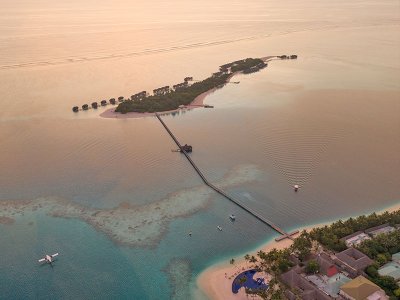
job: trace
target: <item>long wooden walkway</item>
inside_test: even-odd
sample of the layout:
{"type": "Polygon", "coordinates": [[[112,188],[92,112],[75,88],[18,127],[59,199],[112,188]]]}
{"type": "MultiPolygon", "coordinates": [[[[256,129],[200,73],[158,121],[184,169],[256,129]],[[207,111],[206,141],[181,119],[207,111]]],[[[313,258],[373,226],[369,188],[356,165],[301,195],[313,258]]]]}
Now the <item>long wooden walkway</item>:
{"type": "Polygon", "coordinates": [[[283,236],[276,238],[276,242],[282,240],[286,238],[292,239],[294,234],[298,233],[298,230],[294,232],[290,233],[285,232],[284,230],[269,220],[260,215],[253,210],[232,197],[225,192],[208,181],[207,179],[188,154],[186,151],[184,151],[180,143],[161,118],[159,114],[155,113],[156,116],[166,130],[184,155],[201,178],[205,184],[241,208],[277,232],[283,236]]]}

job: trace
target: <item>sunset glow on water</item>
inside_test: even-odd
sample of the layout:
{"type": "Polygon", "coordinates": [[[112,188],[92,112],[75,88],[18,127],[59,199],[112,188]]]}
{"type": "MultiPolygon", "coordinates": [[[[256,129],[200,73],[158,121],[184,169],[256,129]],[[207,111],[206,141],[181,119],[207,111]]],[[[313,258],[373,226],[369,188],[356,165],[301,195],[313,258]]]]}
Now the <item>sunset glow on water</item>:
{"type": "Polygon", "coordinates": [[[183,155],[172,151],[176,146],[156,118],[108,119],[98,116],[111,106],[72,113],[72,106],[123,96],[181,82],[186,75],[201,80],[217,71],[220,65],[243,58],[297,53],[298,60],[272,60],[263,71],[248,75],[240,74],[231,79],[240,84],[227,84],[206,97],[205,102],[215,109],[196,109],[162,117],[180,141],[193,145],[192,158],[210,181],[288,231],[301,226],[374,211],[399,203],[400,145],[400,72],[399,1],[326,2],[322,1],[143,1],[17,1],[5,0],[0,9],[0,104],[0,254],[8,259],[0,260],[0,299],[77,298],[178,299],[206,298],[196,286],[196,275],[212,264],[243,253],[275,237],[276,233],[230,202],[205,186],[183,155]],[[52,251],[61,253],[54,267],[36,265],[37,259],[52,251]],[[294,183],[302,186],[299,193],[292,192],[294,183]],[[230,213],[237,216],[234,224],[229,219],[230,213]],[[222,233],[215,228],[222,225],[222,233]]]}

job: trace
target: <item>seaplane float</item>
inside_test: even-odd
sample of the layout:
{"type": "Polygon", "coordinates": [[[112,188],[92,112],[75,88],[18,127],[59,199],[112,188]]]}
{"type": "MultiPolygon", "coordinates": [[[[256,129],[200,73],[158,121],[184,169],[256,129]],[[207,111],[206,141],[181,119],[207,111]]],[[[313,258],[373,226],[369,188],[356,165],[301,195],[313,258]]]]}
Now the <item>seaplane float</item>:
{"type": "Polygon", "coordinates": [[[43,263],[45,263],[52,264],[54,260],[53,258],[59,255],[59,253],[54,253],[56,254],[50,255],[46,254],[43,258],[38,260],[38,262],[43,263]]]}

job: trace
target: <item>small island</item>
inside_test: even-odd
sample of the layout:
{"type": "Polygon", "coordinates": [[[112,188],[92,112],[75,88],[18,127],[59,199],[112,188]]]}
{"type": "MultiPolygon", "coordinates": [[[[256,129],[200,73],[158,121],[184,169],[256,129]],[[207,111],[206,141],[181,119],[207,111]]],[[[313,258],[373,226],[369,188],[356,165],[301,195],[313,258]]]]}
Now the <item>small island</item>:
{"type": "MultiPolygon", "coordinates": [[[[101,117],[108,118],[113,118],[118,117],[118,115],[130,113],[128,117],[133,117],[154,116],[154,112],[163,113],[174,112],[186,107],[197,108],[195,107],[213,108],[212,105],[203,104],[203,100],[206,95],[216,89],[223,87],[234,75],[239,73],[248,74],[257,72],[268,66],[268,62],[275,59],[282,60],[293,59],[297,59],[297,55],[278,55],[259,58],[248,58],[221,65],[218,71],[211,74],[211,76],[203,80],[195,80],[190,76],[185,77],[183,81],[172,86],[165,86],[154,89],[152,95],[146,91],[142,91],[132,95],[126,99],[123,95],[117,98],[111,98],[109,101],[101,99],[100,104],[94,101],[90,106],[87,104],[82,105],[80,110],[79,106],[75,106],[71,109],[74,113],[107,106],[109,102],[112,105],[119,105],[114,109],[110,109],[100,114],[101,117]]],[[[238,85],[239,81],[230,82],[238,85]]]]}
{"type": "Polygon", "coordinates": [[[189,81],[194,79],[190,77],[186,77],[184,82],[174,85],[172,89],[168,86],[155,89],[153,95],[142,97],[137,97],[134,95],[128,100],[122,101],[114,111],[124,114],[129,112],[146,113],[161,112],[175,110],[182,106],[186,106],[193,102],[197,96],[208,91],[222,86],[229,81],[233,74],[237,73],[237,72],[250,73],[256,72],[267,66],[266,62],[262,59],[258,58],[248,58],[220,66],[219,71],[214,73],[209,77],[201,81],[194,82],[193,84],[189,85],[189,81]]]}

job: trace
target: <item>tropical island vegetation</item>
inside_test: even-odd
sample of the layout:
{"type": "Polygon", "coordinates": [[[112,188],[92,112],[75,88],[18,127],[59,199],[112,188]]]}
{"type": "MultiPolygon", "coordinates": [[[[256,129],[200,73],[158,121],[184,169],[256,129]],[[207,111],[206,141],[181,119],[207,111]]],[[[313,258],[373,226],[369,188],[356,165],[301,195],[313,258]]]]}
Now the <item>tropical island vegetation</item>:
{"type": "Polygon", "coordinates": [[[137,112],[141,113],[148,112],[160,112],[178,109],[181,105],[185,106],[190,104],[196,97],[203,93],[218,87],[222,87],[234,73],[239,72],[249,73],[258,71],[266,66],[266,64],[262,59],[256,58],[249,58],[234,62],[220,67],[220,71],[214,73],[209,77],[201,81],[195,82],[189,86],[188,81],[175,85],[173,89],[171,89],[167,86],[159,89],[156,89],[154,95],[142,97],[134,97],[119,104],[115,111],[124,114],[128,112],[137,112]]]}
{"type": "MultiPolygon", "coordinates": [[[[319,262],[321,257],[325,255],[325,265],[328,260],[338,269],[342,268],[334,260],[329,260],[341,251],[348,250],[343,238],[349,235],[372,228],[386,226],[390,227],[393,231],[379,234],[368,238],[359,244],[352,246],[371,259],[371,263],[356,274],[354,278],[360,274],[381,288],[391,300],[400,299],[400,286],[393,277],[380,275],[378,269],[392,259],[392,255],[400,252],[400,210],[392,212],[385,212],[381,214],[374,213],[367,216],[363,215],[356,218],[350,218],[344,221],[340,220],[328,226],[313,229],[309,232],[304,231],[295,239],[290,247],[282,250],[273,249],[268,252],[260,251],[255,255],[248,254],[244,257],[251,267],[259,272],[265,272],[271,275],[268,289],[249,289],[245,287],[246,293],[257,295],[264,299],[287,299],[288,291],[297,297],[301,297],[299,293],[303,288],[298,289],[288,286],[283,279],[292,270],[299,274],[309,275],[322,273],[322,267],[319,262]]],[[[230,263],[235,264],[233,258],[230,263]]]]}

